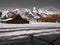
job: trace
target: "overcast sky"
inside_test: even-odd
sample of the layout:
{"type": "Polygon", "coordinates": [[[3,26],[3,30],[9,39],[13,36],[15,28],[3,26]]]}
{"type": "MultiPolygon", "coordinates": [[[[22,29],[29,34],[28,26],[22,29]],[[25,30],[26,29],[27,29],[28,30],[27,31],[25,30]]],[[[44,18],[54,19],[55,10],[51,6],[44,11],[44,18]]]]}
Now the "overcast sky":
{"type": "Polygon", "coordinates": [[[39,8],[47,6],[53,6],[59,8],[60,8],[60,0],[0,0],[0,9],[5,8],[33,8],[31,7],[35,6],[39,8]]]}

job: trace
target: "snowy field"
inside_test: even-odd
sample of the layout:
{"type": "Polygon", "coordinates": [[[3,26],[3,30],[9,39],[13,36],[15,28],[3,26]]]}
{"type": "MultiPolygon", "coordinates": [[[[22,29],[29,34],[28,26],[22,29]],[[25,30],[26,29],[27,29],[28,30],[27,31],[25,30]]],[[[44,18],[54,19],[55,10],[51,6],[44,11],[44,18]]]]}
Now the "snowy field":
{"type": "Polygon", "coordinates": [[[4,28],[7,27],[5,28],[16,27],[32,27],[43,26],[55,27],[60,27],[60,23],[50,23],[46,22],[48,23],[42,22],[40,23],[36,23],[24,24],[6,24],[0,23],[0,28],[4,28]]]}
{"type": "MultiPolygon", "coordinates": [[[[40,37],[40,36],[42,36],[42,38],[47,38],[48,37],[49,39],[48,40],[56,39],[54,37],[56,36],[56,38],[59,37],[60,34],[60,23],[37,23],[36,24],[34,23],[34,24],[33,23],[30,23],[30,24],[0,24],[0,45],[2,45],[2,44],[10,44],[10,43],[13,43],[16,42],[16,40],[17,40],[17,42],[19,42],[19,39],[21,43],[21,40],[24,41],[25,39],[24,38],[28,38],[28,41],[30,41],[29,38],[28,38],[30,34],[34,34],[34,36],[38,37],[38,36],[40,37]],[[44,35],[45,37],[43,37],[44,35]],[[58,36],[55,35],[58,35],[58,36]],[[50,37],[49,36],[50,35],[50,37]],[[48,36],[46,37],[46,36],[48,36]],[[52,36],[53,35],[53,36],[52,36]],[[17,39],[18,39],[18,40],[17,39]],[[24,39],[24,40],[23,39],[24,39]]],[[[59,43],[58,45],[60,45],[59,43]]],[[[27,41],[27,40],[26,41],[27,41]]],[[[27,44],[27,43],[26,43],[27,44]]],[[[42,44],[43,44],[43,43],[42,44]]],[[[22,45],[22,44],[21,45],[22,45]]],[[[23,44],[24,45],[24,44],[23,44]]],[[[45,44],[44,44],[45,45],[45,44]]]]}

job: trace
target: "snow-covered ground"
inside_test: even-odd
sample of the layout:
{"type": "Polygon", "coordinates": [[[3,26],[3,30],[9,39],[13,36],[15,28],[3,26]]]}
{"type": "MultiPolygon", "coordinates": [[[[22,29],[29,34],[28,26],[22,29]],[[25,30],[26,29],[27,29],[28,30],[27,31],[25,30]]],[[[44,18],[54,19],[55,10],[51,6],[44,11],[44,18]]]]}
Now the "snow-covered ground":
{"type": "Polygon", "coordinates": [[[60,27],[60,23],[54,23],[44,22],[40,22],[36,23],[38,22],[32,22],[34,23],[26,24],[6,24],[0,23],[0,28],[5,28],[16,27],[34,27],[41,26],[45,26],[56,27],[60,27]]]}
{"type": "Polygon", "coordinates": [[[33,23],[27,24],[0,24],[0,38],[2,41],[0,44],[5,44],[6,43],[7,45],[7,42],[4,41],[7,40],[7,41],[10,40],[20,39],[24,38],[29,37],[29,34],[34,34],[34,36],[36,36],[45,35],[43,36],[47,35],[60,34],[60,23],[46,23],[42,22],[44,23],[38,23],[34,24],[36,23],[32,24],[33,23]]]}

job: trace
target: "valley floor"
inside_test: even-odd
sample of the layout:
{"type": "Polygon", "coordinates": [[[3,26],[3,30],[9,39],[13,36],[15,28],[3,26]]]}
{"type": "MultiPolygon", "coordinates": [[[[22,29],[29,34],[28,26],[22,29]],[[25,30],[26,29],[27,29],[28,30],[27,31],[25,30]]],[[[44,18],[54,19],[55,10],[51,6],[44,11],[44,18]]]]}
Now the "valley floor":
{"type": "Polygon", "coordinates": [[[36,45],[50,45],[48,44],[60,45],[60,23],[48,23],[42,22],[44,23],[37,23],[31,24],[33,23],[27,24],[1,24],[0,22],[0,45],[33,45],[31,44],[36,45]],[[33,39],[32,40],[31,35],[33,35],[33,39]],[[36,39],[36,37],[37,37],[37,38],[36,39]],[[51,42],[53,43],[50,43],[51,42]]]}

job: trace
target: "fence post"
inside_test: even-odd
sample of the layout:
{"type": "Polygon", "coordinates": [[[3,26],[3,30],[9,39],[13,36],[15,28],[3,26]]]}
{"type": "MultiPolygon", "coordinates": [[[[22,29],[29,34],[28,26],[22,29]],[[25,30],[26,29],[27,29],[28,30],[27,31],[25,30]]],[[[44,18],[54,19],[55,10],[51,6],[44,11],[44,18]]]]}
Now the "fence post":
{"type": "Polygon", "coordinates": [[[33,45],[33,34],[30,34],[31,40],[31,45],[33,45]]]}

